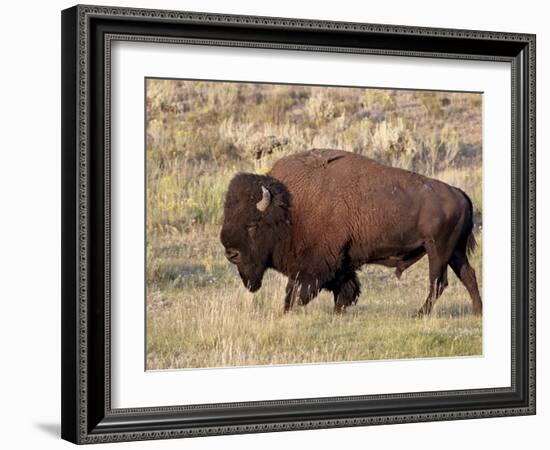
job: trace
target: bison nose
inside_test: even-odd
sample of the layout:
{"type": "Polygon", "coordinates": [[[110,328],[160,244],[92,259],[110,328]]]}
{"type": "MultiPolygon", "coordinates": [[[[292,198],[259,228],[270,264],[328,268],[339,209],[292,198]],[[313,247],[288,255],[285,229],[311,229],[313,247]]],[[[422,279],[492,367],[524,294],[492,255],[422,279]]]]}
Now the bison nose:
{"type": "Polygon", "coordinates": [[[240,253],[238,250],[229,248],[231,249],[226,249],[225,254],[226,258],[232,263],[236,264],[239,262],[240,258],[240,253]]]}

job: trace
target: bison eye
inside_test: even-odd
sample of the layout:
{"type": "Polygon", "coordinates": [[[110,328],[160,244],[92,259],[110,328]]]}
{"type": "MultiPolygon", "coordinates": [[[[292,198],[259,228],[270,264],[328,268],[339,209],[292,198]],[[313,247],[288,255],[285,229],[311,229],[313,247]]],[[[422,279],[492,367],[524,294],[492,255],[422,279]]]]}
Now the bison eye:
{"type": "Polygon", "coordinates": [[[225,254],[226,258],[232,263],[237,265],[240,261],[240,252],[237,250],[232,248],[228,248],[227,250],[226,248],[225,254]]]}

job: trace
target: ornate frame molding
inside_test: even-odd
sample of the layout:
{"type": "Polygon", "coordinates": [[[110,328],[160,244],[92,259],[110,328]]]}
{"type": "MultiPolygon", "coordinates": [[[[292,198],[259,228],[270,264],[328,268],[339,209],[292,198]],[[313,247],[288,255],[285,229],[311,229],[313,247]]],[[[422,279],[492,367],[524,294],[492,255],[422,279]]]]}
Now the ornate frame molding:
{"type": "Polygon", "coordinates": [[[77,6],[63,12],[63,159],[63,222],[65,227],[63,257],[63,378],[72,381],[63,387],[62,433],[64,438],[79,443],[89,443],[321,428],[535,414],[535,35],[523,34],[294,19],[90,6],[77,6]],[[508,388],[411,394],[324,398],[304,400],[113,410],[110,401],[110,91],[111,43],[116,40],[285,49],[461,59],[476,59],[511,62],[512,66],[512,118],[513,178],[512,194],[517,198],[512,212],[513,242],[512,272],[513,294],[526,293],[512,309],[513,335],[526,339],[519,355],[514,342],[512,358],[512,386],[508,388]],[[474,407],[468,410],[440,410],[406,413],[351,415],[313,419],[210,425],[186,424],[154,426],[176,414],[182,414],[191,409],[205,411],[227,407],[279,407],[359,400],[365,401],[397,399],[410,402],[427,397],[461,397],[516,393],[521,386],[523,391],[520,399],[505,406],[474,407]],[[122,29],[129,20],[146,25],[154,22],[173,27],[192,25],[197,28],[235,26],[251,34],[266,29],[273,36],[280,32],[327,31],[343,38],[349,33],[365,37],[376,36],[378,46],[342,46],[323,43],[275,42],[258,40],[160,36],[92,29],[99,20],[117,22],[122,29]],[[94,288],[91,270],[103,272],[102,324],[92,318],[97,311],[91,292],[94,288]],[[102,102],[104,122],[99,134],[91,112],[97,94],[97,76],[103,69],[104,73],[102,102]],[[384,48],[384,40],[391,37],[403,40],[424,38],[433,45],[419,50],[412,49],[384,48]],[[102,142],[104,155],[100,163],[103,179],[94,178],[98,173],[91,161],[91,139],[102,142]],[[92,256],[91,233],[102,228],[103,264],[96,267],[98,255],[92,256]],[[103,367],[92,374],[89,367],[96,367],[97,360],[90,357],[90,348],[97,349],[97,342],[103,342],[103,367]],[[459,51],[443,52],[436,45],[441,38],[456,40],[459,51]],[[479,46],[484,42],[499,42],[494,53],[483,53],[479,46]],[[99,385],[103,386],[102,406],[89,400],[99,385]],[[103,384],[93,381],[99,372],[104,374],[103,384]],[[97,217],[96,200],[101,206],[103,217],[97,217]],[[465,41],[471,41],[468,48],[463,47],[465,41]],[[95,192],[98,182],[103,187],[95,192]],[[104,47],[101,53],[97,41],[104,47]],[[98,201],[98,191],[104,197],[98,201]],[[516,243],[520,254],[515,254],[516,243]],[[521,263],[518,274],[517,262],[521,263]]]}

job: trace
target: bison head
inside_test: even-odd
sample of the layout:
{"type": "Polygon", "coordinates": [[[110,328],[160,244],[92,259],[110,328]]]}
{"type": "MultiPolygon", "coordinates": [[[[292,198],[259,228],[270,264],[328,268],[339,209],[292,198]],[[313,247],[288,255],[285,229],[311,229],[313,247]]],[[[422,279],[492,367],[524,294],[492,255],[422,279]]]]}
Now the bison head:
{"type": "Polygon", "coordinates": [[[220,236],[228,260],[237,266],[239,274],[245,286],[252,292],[257,291],[261,286],[263,275],[266,269],[270,267],[272,254],[275,246],[287,238],[289,222],[288,212],[290,196],[285,186],[270,176],[241,173],[235,176],[230,182],[226,196],[224,207],[224,221],[220,236]]]}

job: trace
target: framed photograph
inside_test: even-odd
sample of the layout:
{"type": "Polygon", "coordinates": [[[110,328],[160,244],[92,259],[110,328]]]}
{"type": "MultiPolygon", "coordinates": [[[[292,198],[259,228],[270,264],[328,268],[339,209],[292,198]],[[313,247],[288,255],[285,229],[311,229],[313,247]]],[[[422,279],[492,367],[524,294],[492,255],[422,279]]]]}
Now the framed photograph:
{"type": "Polygon", "coordinates": [[[535,414],[535,35],[89,6],[76,6],[62,11],[62,438],[77,443],[91,443],[535,414]]]}

